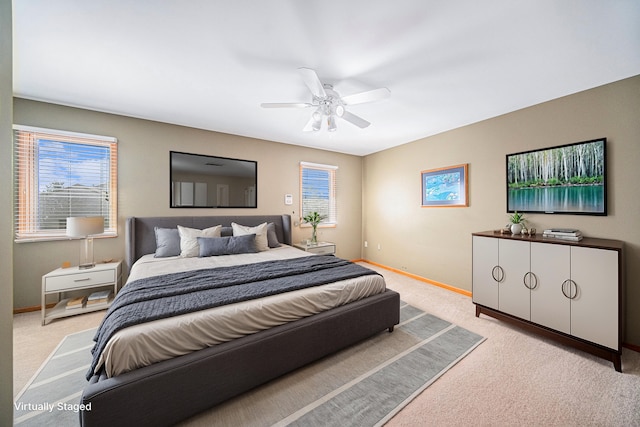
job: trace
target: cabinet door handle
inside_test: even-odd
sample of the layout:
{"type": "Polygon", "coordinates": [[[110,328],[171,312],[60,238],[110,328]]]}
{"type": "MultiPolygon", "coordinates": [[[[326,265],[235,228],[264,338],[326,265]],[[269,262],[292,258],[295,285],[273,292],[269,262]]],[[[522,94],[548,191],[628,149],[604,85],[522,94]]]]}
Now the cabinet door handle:
{"type": "Polygon", "coordinates": [[[537,278],[534,273],[530,272],[528,272],[523,276],[523,280],[524,286],[531,290],[535,289],[537,286],[537,278]],[[527,275],[529,278],[529,282],[527,282],[527,275]]]}
{"type": "Polygon", "coordinates": [[[564,281],[561,286],[561,290],[563,294],[566,298],[569,298],[565,290],[565,286],[569,281],[569,279],[568,279],[564,281]]]}
{"type": "Polygon", "coordinates": [[[503,269],[499,266],[497,265],[493,267],[492,272],[492,277],[495,281],[501,283],[504,278],[504,273],[503,269]],[[496,276],[496,272],[498,273],[496,276]]]}
{"type": "Polygon", "coordinates": [[[92,279],[90,278],[84,278],[82,279],[74,279],[74,282],[79,282],[88,281],[92,279]]]}
{"type": "Polygon", "coordinates": [[[569,299],[575,299],[577,296],[578,291],[577,284],[572,280],[570,279],[566,279],[562,284],[561,289],[564,296],[569,299]],[[568,286],[568,291],[565,290],[566,286],[567,284],[568,286]]]}
{"type": "Polygon", "coordinates": [[[572,280],[570,280],[571,288],[569,289],[573,291],[573,292],[570,297],[570,299],[574,299],[577,297],[578,293],[578,287],[576,283],[572,280]]]}

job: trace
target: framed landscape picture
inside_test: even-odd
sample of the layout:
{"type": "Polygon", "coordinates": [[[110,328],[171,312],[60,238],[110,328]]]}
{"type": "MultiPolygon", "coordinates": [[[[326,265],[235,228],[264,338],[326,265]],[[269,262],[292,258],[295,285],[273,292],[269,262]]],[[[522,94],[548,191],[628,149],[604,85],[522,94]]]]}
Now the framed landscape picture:
{"type": "Polygon", "coordinates": [[[422,207],[468,207],[468,199],[467,164],[462,164],[454,166],[422,171],[421,178],[422,207]]]}

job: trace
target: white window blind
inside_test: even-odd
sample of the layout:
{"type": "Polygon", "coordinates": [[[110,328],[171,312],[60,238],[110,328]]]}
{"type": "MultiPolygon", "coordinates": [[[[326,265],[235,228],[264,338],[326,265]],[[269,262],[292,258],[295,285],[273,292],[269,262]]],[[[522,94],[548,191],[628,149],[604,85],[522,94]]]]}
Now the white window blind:
{"type": "Polygon", "coordinates": [[[66,218],[74,216],[103,216],[105,220],[103,236],[117,236],[117,142],[115,138],[15,125],[14,130],[14,202],[15,238],[17,242],[66,238],[66,218]]]}
{"type": "Polygon", "coordinates": [[[300,210],[302,218],[310,213],[315,211],[325,218],[319,225],[329,226],[337,224],[337,208],[336,197],[337,183],[336,176],[337,166],[326,165],[306,162],[301,162],[300,165],[301,206],[300,210]]]}

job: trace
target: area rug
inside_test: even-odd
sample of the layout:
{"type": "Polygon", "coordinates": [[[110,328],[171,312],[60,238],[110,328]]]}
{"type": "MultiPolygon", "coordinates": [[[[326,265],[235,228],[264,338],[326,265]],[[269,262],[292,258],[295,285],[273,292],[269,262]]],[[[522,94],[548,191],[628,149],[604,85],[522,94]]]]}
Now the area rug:
{"type": "Polygon", "coordinates": [[[66,336],[47,359],[23,389],[16,397],[14,404],[14,425],[26,426],[75,426],[79,425],[78,405],[80,401],[81,391],[87,383],[85,376],[91,361],[91,350],[96,329],[94,328],[66,336]]]}
{"type": "MultiPolygon", "coordinates": [[[[360,343],[275,380],[202,413],[184,422],[182,426],[226,426],[231,425],[254,426],[371,426],[382,425],[431,384],[483,342],[483,337],[402,302],[400,323],[393,333],[384,332],[360,343]]],[[[14,406],[14,424],[22,426],[76,426],[80,423],[77,408],[82,388],[87,384],[84,375],[89,365],[94,329],[66,336],[18,397],[14,406]]]]}

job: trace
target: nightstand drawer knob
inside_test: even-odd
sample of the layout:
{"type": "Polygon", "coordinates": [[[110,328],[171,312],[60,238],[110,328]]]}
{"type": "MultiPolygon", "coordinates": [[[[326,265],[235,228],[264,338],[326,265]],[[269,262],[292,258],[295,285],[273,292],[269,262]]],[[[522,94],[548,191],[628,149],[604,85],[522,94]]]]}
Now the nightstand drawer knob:
{"type": "Polygon", "coordinates": [[[88,281],[92,279],[90,278],[86,277],[88,278],[79,279],[75,279],[74,282],[79,282],[88,281]]]}

